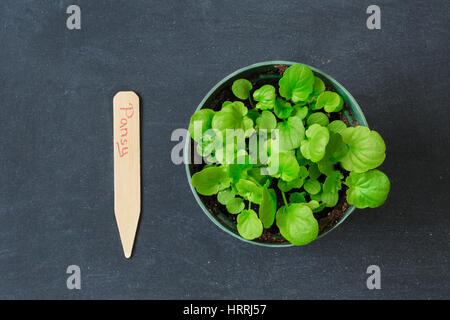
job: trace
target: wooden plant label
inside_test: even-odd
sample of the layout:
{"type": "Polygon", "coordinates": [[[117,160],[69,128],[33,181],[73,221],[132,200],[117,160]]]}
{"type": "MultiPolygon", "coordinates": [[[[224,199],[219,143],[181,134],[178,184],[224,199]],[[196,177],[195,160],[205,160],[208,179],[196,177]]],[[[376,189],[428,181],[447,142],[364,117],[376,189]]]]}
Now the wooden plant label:
{"type": "Polygon", "coordinates": [[[131,256],[141,208],[140,171],[140,132],[139,109],[139,98],[135,92],[129,91],[120,91],[115,95],[113,100],[114,152],[114,210],[125,257],[130,258],[131,256]]]}

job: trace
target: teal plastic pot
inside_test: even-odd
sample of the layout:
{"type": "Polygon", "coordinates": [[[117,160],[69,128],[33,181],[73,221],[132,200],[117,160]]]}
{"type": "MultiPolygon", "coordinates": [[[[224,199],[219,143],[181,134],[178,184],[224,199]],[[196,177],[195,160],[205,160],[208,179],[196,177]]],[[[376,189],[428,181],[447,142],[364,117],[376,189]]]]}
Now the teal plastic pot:
{"type": "MultiPolygon", "coordinates": [[[[214,86],[205,96],[195,111],[202,109],[204,105],[208,105],[208,102],[213,99],[217,92],[226,86],[230,87],[235,80],[241,78],[252,78],[252,80],[256,78],[256,82],[266,80],[270,78],[282,78],[277,75],[266,75],[267,71],[274,70],[274,65],[286,65],[290,66],[294,64],[298,64],[298,62],[282,61],[270,61],[253,64],[238,70],[227,76],[214,86]]],[[[218,213],[218,219],[210,213],[202,201],[191,183],[191,174],[189,165],[190,161],[190,146],[191,140],[189,135],[186,140],[185,151],[185,162],[187,176],[190,187],[195,198],[200,207],[208,218],[217,225],[220,229],[237,238],[248,243],[269,247],[289,247],[293,245],[289,243],[264,243],[253,240],[247,240],[239,236],[235,222],[229,219],[227,213],[218,213]]],[[[333,78],[319,69],[309,66],[316,76],[320,77],[326,84],[335,89],[336,92],[339,93],[351,110],[352,118],[345,110],[344,113],[350,123],[357,120],[360,126],[368,126],[367,122],[361,109],[352,95],[338,82],[333,78]]],[[[339,225],[354,211],[355,207],[350,205],[341,220],[332,228],[318,237],[319,238],[323,237],[334,229],[339,225]]]]}

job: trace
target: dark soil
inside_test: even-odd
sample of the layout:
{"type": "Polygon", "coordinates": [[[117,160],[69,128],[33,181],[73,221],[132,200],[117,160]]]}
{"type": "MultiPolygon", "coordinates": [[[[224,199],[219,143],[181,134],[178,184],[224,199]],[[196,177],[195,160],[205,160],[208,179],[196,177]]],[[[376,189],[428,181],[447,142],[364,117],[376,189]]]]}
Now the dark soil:
{"type": "MultiPolygon", "coordinates": [[[[347,187],[343,185],[342,189],[339,193],[340,196],[338,204],[333,208],[326,208],[320,212],[314,213],[319,225],[319,235],[325,233],[338,223],[344,215],[350,205],[347,203],[345,194],[347,187]]],[[[236,221],[237,215],[229,214],[224,205],[220,204],[215,196],[206,196],[198,195],[210,213],[223,225],[237,233],[236,221]]],[[[275,65],[274,67],[254,75],[244,77],[252,82],[253,88],[258,88],[265,84],[278,85],[278,78],[270,78],[273,76],[282,76],[288,66],[284,65],[275,65]],[[259,78],[267,76],[262,82],[259,78]]],[[[220,110],[223,102],[237,100],[231,90],[231,83],[236,79],[230,79],[230,83],[221,87],[216,95],[212,97],[205,103],[204,108],[208,108],[216,111],[220,110]]],[[[285,243],[289,242],[282,237],[275,222],[270,229],[264,229],[262,236],[254,241],[265,243],[285,243]]],[[[352,120],[353,118],[351,111],[347,104],[344,104],[344,108],[341,112],[333,113],[326,113],[330,120],[341,120],[349,126],[351,125],[344,113],[344,110],[352,120]]],[[[192,164],[191,162],[190,167],[191,174],[201,171],[206,163],[198,164],[192,164]]],[[[284,205],[279,188],[274,188],[277,194],[277,207],[279,208],[284,205]]],[[[335,91],[326,80],[322,78],[326,86],[326,90],[335,91]]],[[[258,205],[252,203],[252,209],[258,212],[258,205]]],[[[194,157],[195,147],[191,148],[191,160],[194,157]]],[[[284,194],[289,198],[290,193],[299,190],[293,190],[284,194]]],[[[358,125],[357,121],[353,119],[352,124],[354,127],[358,125]]],[[[273,178],[272,187],[276,185],[276,179],[273,178]]],[[[196,144],[191,138],[191,146],[196,144]]],[[[319,181],[325,177],[322,175],[319,181]]],[[[343,171],[344,176],[347,171],[343,171]]]]}

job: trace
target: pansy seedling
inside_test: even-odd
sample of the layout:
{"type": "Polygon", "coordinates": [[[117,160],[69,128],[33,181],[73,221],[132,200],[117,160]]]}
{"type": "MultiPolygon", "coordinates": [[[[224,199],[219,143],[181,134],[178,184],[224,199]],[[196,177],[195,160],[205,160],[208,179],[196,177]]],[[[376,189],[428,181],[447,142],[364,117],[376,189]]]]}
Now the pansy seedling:
{"type": "Polygon", "coordinates": [[[390,189],[390,182],[387,176],[382,172],[378,170],[371,170],[363,173],[351,172],[345,181],[345,183],[349,188],[347,191],[347,199],[348,203],[353,205],[358,208],[364,208],[368,207],[373,208],[380,206],[385,202],[390,189]]]}
{"type": "Polygon", "coordinates": [[[326,149],[329,139],[329,132],[327,128],[322,126],[318,124],[314,124],[306,130],[306,135],[307,139],[302,141],[301,142],[301,150],[302,154],[305,158],[309,159],[314,162],[318,162],[324,157],[326,149]]]}
{"type": "Polygon", "coordinates": [[[328,116],[325,114],[321,112],[315,112],[311,114],[310,115],[307,119],[307,125],[310,126],[314,124],[318,124],[324,127],[328,126],[329,122],[328,116]]]}
{"type": "Polygon", "coordinates": [[[276,115],[279,119],[287,119],[291,114],[294,109],[292,105],[289,102],[279,98],[277,98],[275,102],[274,111],[276,115]]]}
{"type": "Polygon", "coordinates": [[[238,197],[236,197],[227,202],[226,205],[227,211],[232,214],[237,214],[241,212],[242,212],[245,207],[245,204],[243,199],[238,197]]]}
{"type": "Polygon", "coordinates": [[[250,95],[250,91],[252,90],[252,86],[251,82],[245,79],[239,79],[235,81],[234,81],[232,85],[232,91],[234,95],[238,98],[242,100],[246,100],[249,99],[250,95]]]}
{"type": "Polygon", "coordinates": [[[256,124],[258,128],[258,129],[267,130],[269,131],[276,128],[277,122],[276,118],[272,112],[271,111],[264,110],[261,114],[256,120],[256,124]]]}
{"type": "Polygon", "coordinates": [[[290,67],[284,72],[283,77],[279,81],[279,91],[281,96],[287,100],[291,100],[295,103],[302,101],[306,101],[310,95],[313,91],[314,81],[314,75],[310,68],[301,64],[297,64],[290,67]]]}
{"type": "Polygon", "coordinates": [[[284,121],[278,123],[276,128],[278,131],[279,146],[281,151],[288,151],[293,150],[299,147],[304,138],[305,134],[305,130],[302,121],[297,117],[293,116],[284,121]]]}
{"type": "Polygon", "coordinates": [[[342,110],[343,106],[343,100],[341,96],[335,92],[329,91],[325,91],[318,96],[317,101],[315,105],[315,110],[322,109],[323,107],[325,111],[329,113],[334,112],[338,112],[342,110]]]}
{"type": "Polygon", "coordinates": [[[294,203],[282,207],[277,211],[276,218],[276,223],[279,228],[282,235],[289,241],[295,245],[304,245],[314,240],[318,234],[318,223],[313,214],[312,210],[306,205],[298,203],[294,203]]]}
{"type": "Polygon", "coordinates": [[[252,240],[261,236],[263,229],[263,225],[261,221],[258,217],[255,211],[251,209],[244,211],[238,215],[237,220],[237,228],[240,235],[244,238],[248,240],[252,240]]]}
{"type": "Polygon", "coordinates": [[[262,193],[263,189],[262,186],[261,186],[254,182],[250,180],[244,179],[240,179],[236,185],[237,190],[239,195],[243,197],[245,199],[253,203],[260,204],[262,200],[262,193]]]}
{"type": "Polygon", "coordinates": [[[348,151],[340,162],[344,169],[355,172],[360,173],[376,168],[383,162],[386,156],[385,153],[386,147],[383,139],[377,132],[373,131],[366,127],[360,126],[355,128],[351,127],[345,129],[341,134],[343,142],[348,146],[348,151]]]}
{"type": "Polygon", "coordinates": [[[271,85],[264,85],[253,93],[253,98],[258,102],[255,107],[261,110],[268,110],[273,109],[275,104],[276,96],[275,88],[271,85]]]}
{"type": "Polygon", "coordinates": [[[229,187],[231,182],[231,178],[227,175],[226,171],[221,167],[210,166],[206,168],[201,171],[194,174],[191,181],[193,186],[196,188],[197,192],[203,195],[208,196],[216,194],[220,191],[225,189],[229,187]]]}
{"type": "Polygon", "coordinates": [[[366,127],[349,127],[341,120],[329,120],[344,117],[342,113],[330,116],[334,112],[341,112],[344,106],[344,99],[336,92],[327,90],[323,81],[313,73],[309,67],[297,64],[287,68],[278,83],[278,87],[273,86],[273,80],[252,83],[246,79],[239,79],[233,82],[231,90],[239,101],[219,101],[220,110],[202,109],[192,115],[189,126],[189,135],[195,141],[196,151],[211,162],[190,177],[192,185],[201,196],[214,196],[217,208],[227,214],[236,215],[237,231],[242,238],[255,241],[265,233],[280,233],[285,239],[295,245],[304,245],[314,240],[319,235],[318,218],[326,216],[326,210],[340,209],[345,196],[348,204],[361,208],[381,206],[386,200],[390,189],[390,182],[385,174],[375,169],[385,160],[385,143],[378,133],[366,127]],[[254,83],[261,84],[254,89],[254,83]],[[257,150],[249,148],[257,145],[257,150]],[[254,107],[252,95],[256,103],[254,107]]]}

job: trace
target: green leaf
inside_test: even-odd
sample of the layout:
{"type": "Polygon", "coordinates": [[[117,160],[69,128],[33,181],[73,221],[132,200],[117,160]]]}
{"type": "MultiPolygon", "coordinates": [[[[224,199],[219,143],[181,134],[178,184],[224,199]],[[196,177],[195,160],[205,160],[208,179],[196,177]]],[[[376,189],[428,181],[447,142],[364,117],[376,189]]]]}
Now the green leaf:
{"type": "Polygon", "coordinates": [[[364,172],[377,167],[382,164],[386,156],[385,151],[386,147],[383,138],[375,131],[371,131],[368,127],[359,126],[355,128],[351,127],[345,129],[342,133],[343,142],[347,144],[349,149],[345,156],[341,161],[341,164],[345,170],[359,173],[364,172]]]}
{"type": "Polygon", "coordinates": [[[287,151],[292,150],[299,147],[305,135],[305,130],[302,121],[297,117],[291,117],[286,120],[282,122],[278,123],[277,128],[278,132],[279,146],[281,151],[287,151]]]}
{"type": "Polygon", "coordinates": [[[345,181],[345,183],[349,188],[347,191],[347,199],[348,203],[353,205],[358,208],[368,208],[366,207],[374,208],[382,205],[385,201],[388,195],[390,188],[390,182],[387,176],[382,172],[378,170],[371,170],[361,173],[351,172],[345,181]]]}
{"type": "Polygon", "coordinates": [[[327,128],[323,127],[318,124],[314,124],[306,130],[306,135],[307,139],[302,141],[301,142],[301,150],[302,154],[305,158],[309,159],[314,162],[318,162],[324,157],[326,149],[329,139],[329,133],[327,128]]]}
{"type": "Polygon", "coordinates": [[[313,195],[319,193],[321,190],[321,185],[319,181],[310,179],[307,179],[304,183],[303,187],[308,193],[313,195]]]}
{"type": "Polygon", "coordinates": [[[312,210],[316,209],[320,206],[318,201],[316,200],[312,200],[309,202],[304,204],[307,206],[312,210]]]}
{"type": "Polygon", "coordinates": [[[188,131],[190,136],[194,141],[199,142],[201,139],[206,130],[211,129],[211,125],[212,119],[215,113],[213,110],[209,109],[202,109],[198,111],[191,117],[188,131]],[[195,125],[196,121],[199,129],[198,132],[195,132],[195,125]]]}
{"type": "Polygon", "coordinates": [[[245,207],[244,199],[237,197],[232,199],[226,204],[227,211],[231,214],[237,214],[241,212],[245,207]]]}
{"type": "Polygon", "coordinates": [[[285,181],[291,181],[299,177],[300,167],[293,153],[289,152],[285,152],[287,153],[272,154],[269,160],[267,169],[269,174],[274,177],[279,178],[285,181]]]}
{"type": "Polygon", "coordinates": [[[253,122],[250,118],[246,116],[248,110],[242,102],[236,101],[232,103],[229,103],[222,107],[221,111],[216,112],[212,119],[211,125],[213,129],[220,131],[224,135],[226,134],[226,130],[229,129],[233,130],[242,129],[248,137],[247,129],[248,130],[253,128],[253,122]]]}
{"type": "Polygon", "coordinates": [[[262,186],[269,180],[272,178],[268,175],[264,173],[263,175],[260,171],[264,168],[258,167],[253,167],[247,171],[247,175],[262,186]]]}
{"type": "Polygon", "coordinates": [[[315,81],[313,73],[309,67],[299,64],[291,66],[284,72],[283,77],[279,81],[279,91],[281,96],[288,100],[292,100],[294,103],[301,101],[306,101],[311,93],[313,92],[314,81],[315,81]]]}
{"type": "Polygon", "coordinates": [[[334,164],[326,157],[323,158],[318,162],[317,163],[318,168],[321,173],[327,176],[333,172],[334,170],[334,164]]]}
{"type": "Polygon", "coordinates": [[[324,203],[326,207],[333,207],[337,205],[339,199],[339,195],[338,193],[324,192],[321,195],[321,199],[323,203],[324,203]]]}
{"type": "Polygon", "coordinates": [[[297,104],[293,106],[294,109],[292,113],[292,116],[295,116],[301,119],[302,121],[308,114],[309,110],[307,106],[302,106],[299,104],[297,104]]]}
{"type": "Polygon", "coordinates": [[[319,78],[315,76],[314,78],[314,82],[312,96],[317,97],[323,92],[325,91],[325,85],[323,81],[319,78]]]}
{"type": "Polygon", "coordinates": [[[213,129],[209,129],[203,134],[199,140],[197,140],[198,144],[196,149],[198,154],[202,156],[207,156],[211,155],[211,154],[216,147],[221,147],[222,140],[213,129]]]}
{"type": "Polygon", "coordinates": [[[278,187],[281,191],[286,192],[287,192],[295,188],[297,188],[297,189],[302,187],[304,180],[303,178],[297,178],[288,182],[285,181],[280,179],[277,184],[278,187]]]}
{"type": "Polygon", "coordinates": [[[312,210],[314,214],[315,213],[320,212],[326,207],[326,204],[323,202],[321,202],[318,207],[312,210]]]}
{"type": "Polygon", "coordinates": [[[306,199],[305,198],[306,192],[294,192],[290,194],[289,198],[289,202],[292,203],[306,203],[306,199]]]}
{"type": "Polygon", "coordinates": [[[263,188],[252,181],[244,179],[240,179],[236,184],[236,187],[239,195],[243,197],[245,199],[254,203],[259,204],[261,203],[262,197],[262,190],[263,188]]]}
{"type": "Polygon", "coordinates": [[[330,131],[330,136],[329,141],[327,145],[325,158],[334,164],[336,163],[345,157],[348,151],[348,146],[344,143],[341,135],[337,133],[331,132],[330,131]]]}
{"type": "Polygon", "coordinates": [[[275,104],[276,94],[275,88],[271,85],[264,85],[253,93],[253,97],[256,101],[260,101],[256,104],[256,108],[263,110],[266,110],[273,109],[275,104]]]}
{"type": "Polygon", "coordinates": [[[217,196],[218,201],[223,205],[225,205],[231,200],[235,197],[235,193],[230,189],[227,189],[220,191],[217,196]]]}
{"type": "Polygon", "coordinates": [[[327,128],[328,128],[330,132],[332,132],[340,134],[347,128],[347,126],[343,121],[339,120],[334,120],[329,124],[327,128]]]}
{"type": "Polygon", "coordinates": [[[243,238],[248,240],[252,240],[261,236],[262,235],[263,227],[262,223],[259,219],[255,211],[251,210],[245,210],[237,216],[237,228],[239,233],[243,238]]]}
{"type": "Polygon", "coordinates": [[[316,164],[309,166],[309,177],[313,180],[317,180],[321,175],[321,173],[319,169],[317,164],[316,164]]]}
{"type": "Polygon", "coordinates": [[[329,91],[325,91],[318,96],[317,101],[315,107],[316,111],[318,109],[324,108],[326,112],[330,113],[331,112],[338,112],[342,110],[343,106],[343,100],[341,96],[335,92],[329,91]]]}
{"type": "Polygon", "coordinates": [[[308,195],[310,196],[311,200],[320,201],[321,201],[321,193],[317,193],[319,194],[312,194],[308,195]]]}
{"type": "Polygon", "coordinates": [[[300,166],[299,175],[299,177],[304,179],[304,178],[308,177],[309,173],[308,169],[304,166],[300,166]]]}
{"type": "Polygon", "coordinates": [[[215,194],[219,191],[227,188],[230,186],[231,178],[229,178],[225,170],[221,167],[213,167],[206,167],[201,171],[194,174],[191,179],[191,182],[199,194],[207,196],[215,194]]]}
{"type": "Polygon", "coordinates": [[[285,119],[289,117],[294,109],[290,103],[289,102],[279,98],[277,98],[275,102],[274,109],[274,111],[277,117],[281,119],[285,119]]]}
{"type": "Polygon", "coordinates": [[[277,122],[275,116],[272,112],[268,111],[264,111],[263,110],[261,116],[256,119],[256,125],[257,125],[259,129],[267,130],[271,130],[276,128],[277,122]]]}
{"type": "Polygon", "coordinates": [[[251,82],[245,79],[238,79],[233,82],[232,87],[232,91],[235,96],[240,99],[245,100],[249,98],[249,93],[252,89],[252,85],[251,82]]]}
{"type": "Polygon", "coordinates": [[[329,122],[328,116],[321,112],[314,112],[316,113],[312,113],[307,119],[307,125],[310,126],[314,124],[318,124],[324,127],[328,126],[329,122]]]}
{"type": "Polygon", "coordinates": [[[280,230],[280,233],[290,242],[295,245],[305,245],[317,238],[318,232],[318,223],[309,207],[303,204],[295,203],[287,206],[284,206],[279,209],[276,215],[276,224],[280,230]]]}
{"type": "Polygon", "coordinates": [[[328,175],[324,182],[323,187],[323,192],[330,193],[338,193],[339,189],[340,191],[342,187],[342,181],[341,181],[344,177],[340,171],[334,171],[329,175],[328,175]]]}
{"type": "Polygon", "coordinates": [[[263,188],[262,196],[262,200],[259,209],[259,217],[263,224],[264,228],[268,228],[271,227],[274,221],[277,207],[277,203],[275,191],[272,189],[263,188]]]}

